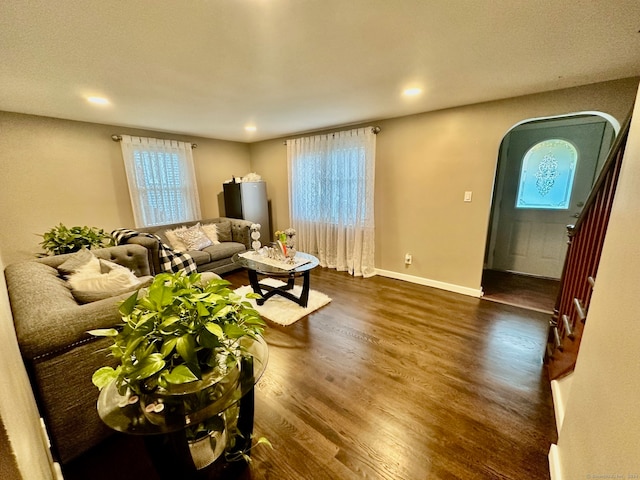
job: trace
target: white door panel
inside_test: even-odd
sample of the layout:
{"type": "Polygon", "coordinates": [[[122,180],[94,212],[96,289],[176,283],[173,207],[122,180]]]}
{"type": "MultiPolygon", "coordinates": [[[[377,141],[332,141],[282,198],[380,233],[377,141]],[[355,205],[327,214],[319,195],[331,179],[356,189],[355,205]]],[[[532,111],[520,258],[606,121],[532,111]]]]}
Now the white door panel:
{"type": "MultiPolygon", "coordinates": [[[[516,130],[510,133],[505,172],[497,218],[498,224],[491,268],[554,278],[560,278],[566,252],[566,225],[575,223],[575,214],[580,211],[591,190],[605,130],[605,122],[596,122],[579,125],[567,125],[516,130]],[[571,184],[566,178],[566,169],[563,177],[557,173],[560,169],[553,153],[552,145],[569,145],[577,154],[574,170],[572,189],[565,194],[562,209],[557,206],[529,208],[516,208],[519,185],[522,190],[521,170],[524,156],[535,146],[539,151],[538,167],[537,171],[526,171],[532,189],[536,187],[542,199],[553,188],[548,198],[565,185],[571,184]],[[548,155],[541,149],[550,146],[548,155]]],[[[526,204],[520,197],[520,204],[526,204]]]]}

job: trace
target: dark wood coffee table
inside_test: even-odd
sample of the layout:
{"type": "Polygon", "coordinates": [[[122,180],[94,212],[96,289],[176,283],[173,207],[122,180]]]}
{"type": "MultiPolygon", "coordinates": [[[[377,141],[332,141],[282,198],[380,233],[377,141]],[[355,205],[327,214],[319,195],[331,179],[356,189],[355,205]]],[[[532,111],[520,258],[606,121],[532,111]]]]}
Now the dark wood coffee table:
{"type": "Polygon", "coordinates": [[[307,307],[310,287],[310,271],[319,265],[319,261],[315,256],[301,252],[297,252],[295,259],[306,260],[306,263],[291,269],[286,269],[260,262],[260,255],[242,256],[244,254],[235,254],[232,259],[237,264],[243,267],[247,270],[251,286],[254,292],[262,296],[262,298],[256,300],[258,305],[263,305],[265,301],[275,295],[280,295],[294,302],[303,307],[307,307]],[[287,277],[287,282],[285,286],[275,287],[259,283],[258,274],[266,276],[281,277],[287,277]],[[303,277],[302,291],[299,298],[290,292],[294,286],[296,277],[303,277]]]}

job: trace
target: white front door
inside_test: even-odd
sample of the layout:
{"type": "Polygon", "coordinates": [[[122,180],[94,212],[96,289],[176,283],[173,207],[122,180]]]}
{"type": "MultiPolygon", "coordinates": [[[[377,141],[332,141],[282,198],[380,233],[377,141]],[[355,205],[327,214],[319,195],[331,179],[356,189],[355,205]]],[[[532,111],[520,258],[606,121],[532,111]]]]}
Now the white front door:
{"type": "Polygon", "coordinates": [[[515,130],[510,133],[502,186],[497,215],[498,226],[495,237],[493,259],[491,268],[551,278],[560,278],[563,266],[567,243],[566,225],[574,223],[591,191],[602,147],[608,149],[611,142],[610,138],[605,139],[606,145],[602,146],[608,122],[601,120],[578,125],[556,124],[515,130]]]}

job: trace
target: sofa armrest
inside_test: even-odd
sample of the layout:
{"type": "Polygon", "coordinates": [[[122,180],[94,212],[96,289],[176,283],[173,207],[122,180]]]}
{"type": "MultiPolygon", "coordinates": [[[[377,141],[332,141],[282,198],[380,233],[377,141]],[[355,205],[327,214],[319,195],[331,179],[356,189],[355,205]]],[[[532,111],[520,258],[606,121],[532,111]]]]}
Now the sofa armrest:
{"type": "Polygon", "coordinates": [[[27,359],[35,359],[48,356],[54,356],[78,344],[93,339],[86,332],[93,329],[112,327],[122,322],[118,309],[119,302],[129,297],[132,292],[82,305],[76,302],[64,279],[59,277],[55,268],[38,261],[26,261],[8,265],[5,270],[5,276],[16,333],[22,354],[27,359]]]}
{"type": "Polygon", "coordinates": [[[134,292],[129,292],[120,296],[112,297],[71,308],[51,312],[47,315],[38,316],[34,315],[27,322],[24,317],[20,323],[16,322],[16,331],[23,356],[33,360],[41,360],[48,357],[56,356],[80,344],[99,340],[86,332],[96,329],[116,327],[122,323],[122,318],[118,310],[120,302],[125,300],[131,296],[134,292]]]}
{"type": "Polygon", "coordinates": [[[250,228],[253,222],[241,219],[230,218],[226,217],[220,217],[220,221],[229,221],[231,224],[232,237],[232,241],[239,243],[244,244],[247,249],[251,249],[251,245],[250,228]]]}
{"type": "Polygon", "coordinates": [[[127,240],[125,245],[139,245],[145,247],[149,266],[149,275],[156,275],[163,272],[160,264],[159,245],[159,241],[154,238],[142,236],[136,236],[127,240]]]}

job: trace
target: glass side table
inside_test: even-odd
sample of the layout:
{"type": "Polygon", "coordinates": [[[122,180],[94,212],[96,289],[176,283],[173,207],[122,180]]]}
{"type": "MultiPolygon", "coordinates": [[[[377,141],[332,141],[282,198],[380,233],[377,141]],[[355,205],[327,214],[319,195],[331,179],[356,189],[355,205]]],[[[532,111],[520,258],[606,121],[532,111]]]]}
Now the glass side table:
{"type": "Polygon", "coordinates": [[[262,338],[256,340],[247,338],[241,341],[248,354],[240,360],[236,368],[231,368],[224,376],[205,377],[202,381],[184,385],[170,393],[137,396],[130,392],[120,396],[113,382],[100,392],[97,405],[98,414],[105,424],[116,431],[133,435],[142,435],[149,455],[161,479],[213,479],[222,478],[235,468],[245,468],[245,461],[227,462],[226,458],[242,458],[239,452],[248,452],[252,441],[254,410],[254,387],[265,370],[268,358],[268,346],[262,338]]]}

